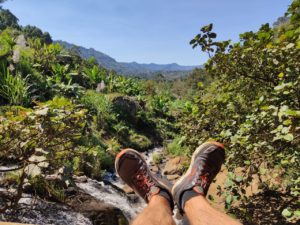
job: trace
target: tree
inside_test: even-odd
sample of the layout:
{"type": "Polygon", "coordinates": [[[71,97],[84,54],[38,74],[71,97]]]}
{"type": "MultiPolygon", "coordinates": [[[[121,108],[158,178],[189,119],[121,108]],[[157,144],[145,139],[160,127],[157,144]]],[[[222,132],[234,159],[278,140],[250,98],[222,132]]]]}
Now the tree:
{"type": "Polygon", "coordinates": [[[18,29],[19,27],[18,22],[18,18],[7,9],[4,9],[0,8],[0,31],[6,29],[8,27],[16,28],[18,29]]]}
{"type": "Polygon", "coordinates": [[[43,43],[50,44],[52,43],[52,39],[49,33],[48,32],[44,32],[39,28],[35,26],[28,25],[23,28],[23,32],[25,33],[26,38],[40,38],[42,42],[43,43]]]}

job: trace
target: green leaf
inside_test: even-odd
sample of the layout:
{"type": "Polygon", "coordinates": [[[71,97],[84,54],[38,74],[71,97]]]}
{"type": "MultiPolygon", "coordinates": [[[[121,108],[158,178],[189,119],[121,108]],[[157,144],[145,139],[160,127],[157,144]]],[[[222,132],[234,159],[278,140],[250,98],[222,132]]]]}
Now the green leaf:
{"type": "Polygon", "coordinates": [[[243,181],[243,177],[242,176],[238,176],[234,179],[237,180],[235,181],[239,183],[243,181]]]}
{"type": "Polygon", "coordinates": [[[290,210],[289,212],[289,208],[288,210],[287,208],[283,210],[282,213],[283,216],[288,218],[292,216],[292,212],[290,210]]]}
{"type": "Polygon", "coordinates": [[[300,217],[300,210],[296,210],[295,212],[294,210],[294,215],[298,217],[300,217]]]}
{"type": "Polygon", "coordinates": [[[248,160],[243,162],[245,163],[243,164],[247,165],[251,165],[251,161],[248,160]]]}
{"type": "Polygon", "coordinates": [[[293,141],[294,139],[294,138],[293,134],[288,134],[282,137],[287,141],[293,141]]]}
{"type": "Polygon", "coordinates": [[[228,195],[226,198],[226,200],[225,200],[228,205],[230,205],[233,201],[233,196],[232,195],[228,195]]]}
{"type": "Polygon", "coordinates": [[[285,76],[284,73],[281,72],[278,76],[279,78],[283,78],[285,76]]]}
{"type": "Polygon", "coordinates": [[[289,118],[288,120],[283,121],[283,125],[284,125],[288,126],[292,124],[292,122],[289,118]]]}

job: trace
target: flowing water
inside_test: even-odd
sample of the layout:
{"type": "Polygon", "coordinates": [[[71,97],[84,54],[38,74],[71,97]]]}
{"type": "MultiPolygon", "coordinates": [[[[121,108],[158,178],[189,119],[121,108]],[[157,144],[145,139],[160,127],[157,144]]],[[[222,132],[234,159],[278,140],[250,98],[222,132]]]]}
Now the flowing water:
{"type": "MultiPolygon", "coordinates": [[[[87,193],[91,195],[97,199],[110,204],[122,210],[124,214],[129,221],[133,219],[140,212],[145,208],[146,204],[143,199],[139,197],[131,195],[132,196],[127,196],[122,190],[125,184],[119,177],[112,173],[106,173],[103,178],[104,182],[98,182],[89,178],[87,183],[77,183],[78,188],[79,187],[87,193]]],[[[151,164],[153,154],[161,154],[164,148],[155,148],[143,154],[146,161],[148,165],[151,164]]]]}
{"type": "MultiPolygon", "coordinates": [[[[143,199],[135,195],[126,195],[122,189],[124,187],[124,183],[113,173],[106,173],[101,182],[95,180],[89,179],[84,183],[77,183],[77,186],[84,191],[102,202],[107,203],[121,210],[129,221],[136,217],[146,206],[146,204],[143,199]]],[[[21,199],[21,203],[25,205],[31,205],[32,209],[28,209],[18,212],[18,217],[21,222],[29,223],[42,224],[40,225],[46,224],[79,225],[90,225],[91,223],[89,220],[79,213],[74,212],[61,205],[44,202],[43,201],[25,197],[21,199]]],[[[152,162],[153,154],[162,154],[164,148],[155,148],[143,154],[149,166],[152,162]]],[[[0,220],[5,220],[5,217],[0,215],[0,220]]],[[[181,224],[178,220],[176,224],[181,224]]]]}

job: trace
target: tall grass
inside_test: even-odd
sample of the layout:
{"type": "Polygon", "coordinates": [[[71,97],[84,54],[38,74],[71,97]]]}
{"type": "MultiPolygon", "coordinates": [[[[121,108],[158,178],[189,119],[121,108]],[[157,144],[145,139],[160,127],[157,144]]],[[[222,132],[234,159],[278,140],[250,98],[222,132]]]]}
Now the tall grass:
{"type": "Polygon", "coordinates": [[[14,76],[10,71],[5,65],[4,63],[1,64],[0,75],[0,101],[2,97],[2,101],[6,102],[10,105],[25,105],[29,103],[30,102],[29,91],[29,87],[27,84],[27,78],[23,78],[20,73],[18,73],[14,76]]]}

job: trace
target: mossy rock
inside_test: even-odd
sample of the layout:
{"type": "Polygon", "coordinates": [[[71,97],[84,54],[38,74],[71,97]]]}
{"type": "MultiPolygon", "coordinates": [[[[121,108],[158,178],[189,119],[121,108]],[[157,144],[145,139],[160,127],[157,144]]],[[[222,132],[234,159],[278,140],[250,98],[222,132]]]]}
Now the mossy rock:
{"type": "Polygon", "coordinates": [[[128,145],[130,146],[127,146],[135,149],[139,151],[145,151],[153,147],[153,145],[152,141],[148,138],[146,136],[134,133],[129,136],[128,145]]]}
{"type": "Polygon", "coordinates": [[[133,124],[136,124],[137,120],[137,114],[140,109],[141,111],[141,107],[134,97],[131,97],[119,94],[110,94],[109,97],[110,101],[111,99],[113,111],[117,114],[119,119],[122,120],[124,120],[133,124]]]}

